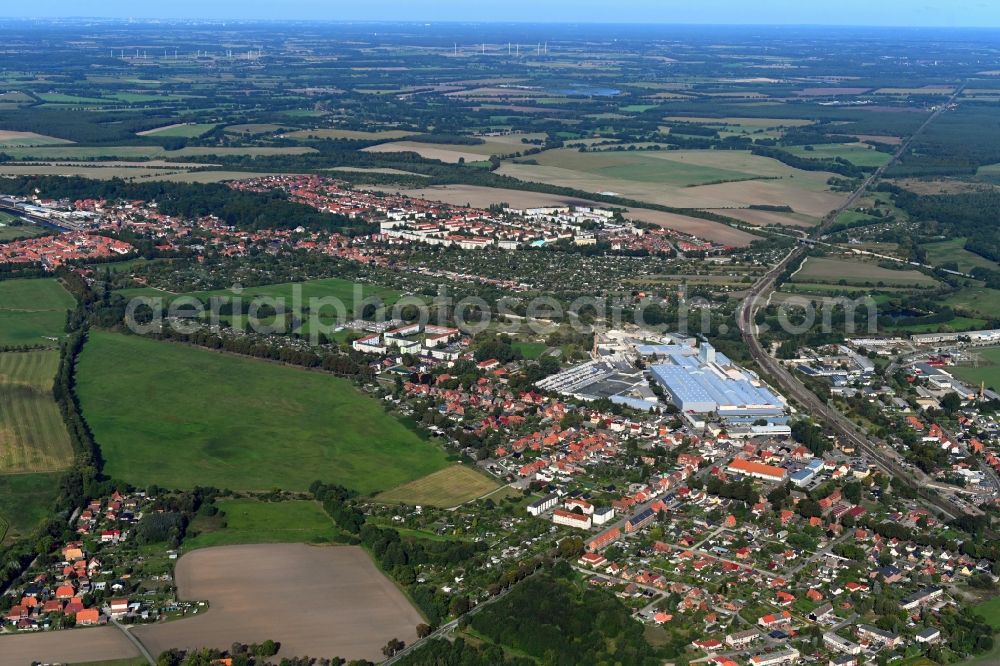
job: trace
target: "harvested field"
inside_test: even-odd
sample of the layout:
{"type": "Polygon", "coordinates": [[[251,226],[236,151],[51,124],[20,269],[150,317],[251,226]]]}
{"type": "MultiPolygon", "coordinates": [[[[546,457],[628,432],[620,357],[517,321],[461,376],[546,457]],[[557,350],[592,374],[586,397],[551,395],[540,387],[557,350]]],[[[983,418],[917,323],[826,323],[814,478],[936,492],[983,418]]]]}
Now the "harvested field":
{"type": "Polygon", "coordinates": [[[317,655],[382,661],[381,648],[391,638],[396,637],[410,644],[416,639],[415,627],[424,620],[392,582],[379,572],[365,551],[358,547],[317,547],[298,544],[228,546],[198,550],[184,555],[178,561],[175,574],[179,599],[208,600],[211,608],[198,616],[132,630],[153,655],[169,648],[228,647],[234,642],[258,642],[265,636],[281,643],[280,657],[317,655]]]}
{"type": "Polygon", "coordinates": [[[498,488],[498,483],[483,473],[461,465],[453,465],[416,480],[380,494],[374,499],[384,503],[404,503],[414,505],[427,505],[448,508],[476,499],[498,488]]]}
{"type": "Polygon", "coordinates": [[[819,218],[808,216],[804,214],[752,209],[706,209],[712,212],[746,222],[753,225],[761,226],[774,225],[797,226],[812,226],[820,222],[819,218]]]}
{"type": "MultiPolygon", "coordinates": [[[[404,195],[459,205],[468,205],[485,208],[493,204],[504,203],[515,209],[533,207],[574,205],[599,207],[608,205],[596,201],[554,194],[468,185],[449,185],[405,190],[388,187],[371,187],[371,189],[400,193],[404,195]]],[[[684,233],[695,235],[704,239],[735,246],[746,246],[758,237],[721,223],[683,215],[642,208],[627,208],[626,217],[648,222],[684,233]]]]}
{"type": "Polygon", "coordinates": [[[0,147],[8,148],[53,145],[73,143],[71,141],[54,137],[39,134],[31,132],[0,130],[0,147]]]}
{"type": "Polygon", "coordinates": [[[633,160],[632,168],[611,165],[611,173],[602,171],[608,157],[599,153],[579,153],[572,151],[550,151],[533,156],[539,164],[504,163],[496,173],[528,181],[538,182],[593,192],[614,192],[624,197],[680,208],[744,208],[753,204],[788,205],[798,212],[820,218],[841,203],[846,195],[828,191],[827,180],[833,175],[826,172],[810,172],[794,169],[775,160],[739,151],[680,150],[637,154],[625,153],[622,159],[633,160]],[[644,167],[648,164],[656,165],[654,172],[644,167]],[[652,172],[657,180],[650,180],[652,172]]]}
{"type": "Polygon", "coordinates": [[[412,141],[400,141],[381,144],[361,149],[365,152],[381,153],[414,152],[427,159],[432,159],[450,163],[457,163],[461,160],[468,162],[474,162],[483,160],[489,156],[470,151],[473,146],[461,146],[457,145],[449,146],[437,144],[429,144],[412,141]]]}
{"type": "Polygon", "coordinates": [[[875,263],[825,257],[807,257],[800,268],[794,275],[793,282],[811,282],[836,284],[842,281],[846,284],[854,284],[881,283],[887,286],[901,286],[930,287],[936,285],[937,281],[932,277],[916,270],[894,270],[882,267],[875,263]]]}
{"type": "Polygon", "coordinates": [[[64,469],[71,463],[73,454],[71,443],[59,410],[51,392],[59,361],[59,352],[55,351],[0,352],[0,473],[46,472],[64,469]]]}
{"type": "Polygon", "coordinates": [[[102,627],[86,628],[30,634],[0,635],[0,653],[5,664],[25,665],[35,663],[71,663],[83,660],[98,661],[133,658],[139,655],[138,651],[120,631],[111,625],[102,627]]]}

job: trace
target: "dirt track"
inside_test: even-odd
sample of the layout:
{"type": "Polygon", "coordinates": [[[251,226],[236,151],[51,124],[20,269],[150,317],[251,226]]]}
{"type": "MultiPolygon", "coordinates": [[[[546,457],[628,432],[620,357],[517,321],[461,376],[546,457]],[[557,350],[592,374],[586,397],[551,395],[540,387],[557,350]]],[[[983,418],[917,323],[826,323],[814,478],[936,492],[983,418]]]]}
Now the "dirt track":
{"type": "Polygon", "coordinates": [[[138,657],[138,651],[119,630],[111,626],[84,628],[62,631],[42,632],[0,636],[0,664],[7,666],[27,666],[35,661],[47,663],[61,662],[100,661],[138,657]]]}
{"type": "Polygon", "coordinates": [[[393,583],[380,573],[364,550],[357,547],[317,547],[300,544],[270,544],[219,547],[199,550],[184,555],[177,563],[176,578],[181,599],[208,599],[212,607],[203,614],[163,624],[135,628],[134,633],[154,655],[170,647],[228,647],[234,642],[259,642],[270,638],[283,644],[279,656],[339,657],[381,661],[381,648],[394,636],[410,644],[416,639],[415,626],[424,620],[393,583]]]}

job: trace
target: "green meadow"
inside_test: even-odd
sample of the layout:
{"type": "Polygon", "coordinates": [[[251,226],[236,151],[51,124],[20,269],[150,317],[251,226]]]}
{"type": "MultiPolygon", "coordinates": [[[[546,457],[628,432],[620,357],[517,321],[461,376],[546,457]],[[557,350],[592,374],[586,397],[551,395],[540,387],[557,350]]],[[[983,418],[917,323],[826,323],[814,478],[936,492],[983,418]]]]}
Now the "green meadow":
{"type": "Polygon", "coordinates": [[[142,486],[154,484],[170,488],[188,488],[198,485],[241,490],[304,490],[317,478],[367,493],[393,488],[445,466],[445,453],[386,414],[379,403],[356,388],[350,381],[322,373],[170,343],[104,332],[93,332],[83,351],[78,366],[78,391],[83,411],[104,454],[106,474],[142,486]]]}

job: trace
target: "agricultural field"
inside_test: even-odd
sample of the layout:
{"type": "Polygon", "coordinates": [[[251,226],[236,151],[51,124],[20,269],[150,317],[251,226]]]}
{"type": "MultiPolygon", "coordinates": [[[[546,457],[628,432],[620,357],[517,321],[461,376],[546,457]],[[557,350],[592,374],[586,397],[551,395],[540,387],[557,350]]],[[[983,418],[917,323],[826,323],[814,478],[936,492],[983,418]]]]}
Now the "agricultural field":
{"type": "Polygon", "coordinates": [[[867,285],[897,287],[933,287],[938,283],[934,278],[919,271],[910,269],[894,270],[882,267],[875,263],[859,261],[843,258],[819,257],[807,257],[792,279],[792,283],[822,283],[834,285],[867,285]]]}
{"type": "Polygon", "coordinates": [[[54,473],[36,473],[32,474],[0,474],[0,532],[6,532],[6,536],[0,535],[0,544],[30,535],[32,531],[50,517],[52,507],[55,501],[59,486],[60,474],[54,473]]]}
{"type": "Polygon", "coordinates": [[[59,351],[0,352],[0,474],[56,471],[67,468],[72,461],[73,451],[61,414],[51,392],[59,361],[59,351]]]}
{"type": "Polygon", "coordinates": [[[197,138],[202,136],[215,129],[218,125],[214,123],[178,123],[149,130],[138,132],[137,135],[142,136],[170,137],[193,138],[197,138]]]}
{"type": "Polygon", "coordinates": [[[840,158],[844,159],[857,166],[864,167],[880,167],[892,159],[890,154],[878,151],[864,143],[854,143],[852,144],[820,144],[805,146],[786,147],[785,150],[797,156],[812,159],[822,159],[826,160],[840,158]]]}
{"type": "Polygon", "coordinates": [[[184,549],[191,549],[227,545],[262,543],[325,543],[334,540],[338,531],[330,518],[317,502],[305,500],[271,502],[248,498],[219,499],[214,503],[222,513],[212,517],[198,516],[189,528],[188,534],[197,534],[192,538],[185,538],[184,549]]]}
{"type": "MultiPolygon", "coordinates": [[[[974,350],[978,356],[978,367],[968,366],[953,366],[948,368],[949,371],[974,386],[979,386],[983,381],[988,389],[1000,390],[1000,348],[990,348],[988,349],[974,350]]],[[[991,624],[995,625],[1000,619],[1000,609],[995,613],[991,624]]]]}
{"type": "Polygon", "coordinates": [[[768,226],[773,225],[806,227],[813,226],[819,223],[821,219],[799,213],[774,211],[744,208],[746,209],[706,209],[712,212],[729,217],[757,226],[768,226]]]}
{"type": "Polygon", "coordinates": [[[928,263],[937,266],[952,262],[957,263],[959,271],[967,273],[976,267],[983,267],[995,270],[1000,269],[1000,265],[963,248],[966,242],[966,238],[956,238],[945,241],[927,244],[923,246],[927,253],[928,263]]]}
{"type": "Polygon", "coordinates": [[[744,208],[750,205],[789,205],[796,212],[820,218],[843,201],[844,195],[829,191],[826,183],[832,174],[797,170],[773,159],[754,155],[744,151],[689,150],[581,153],[565,148],[530,156],[537,164],[506,161],[497,172],[520,180],[539,182],[591,192],[610,192],[632,199],[683,208],[744,208]]]}
{"type": "Polygon", "coordinates": [[[23,147],[55,145],[62,144],[73,143],[67,140],[55,137],[43,135],[31,132],[0,130],[0,148],[5,149],[23,147]]]}
{"type": "Polygon", "coordinates": [[[175,576],[179,599],[208,600],[211,610],[204,614],[167,623],[138,627],[132,630],[154,655],[172,647],[188,648],[198,646],[227,648],[234,642],[260,642],[262,635],[281,643],[280,657],[315,655],[337,655],[345,658],[383,661],[380,650],[392,636],[411,644],[416,638],[415,626],[424,621],[392,581],[385,577],[362,548],[353,546],[318,547],[300,544],[262,544],[205,548],[184,554],[177,562],[175,576]],[[320,604],[303,603],[304,599],[323,600],[320,604]]]}
{"type": "Polygon", "coordinates": [[[64,333],[67,311],[73,307],[74,299],[56,279],[21,279],[0,281],[0,346],[9,345],[50,345],[64,333]]]}
{"type": "Polygon", "coordinates": [[[424,477],[377,495],[376,500],[385,503],[403,503],[413,505],[427,505],[448,508],[476,499],[501,487],[496,481],[481,472],[462,465],[452,465],[424,477]]]}
{"type": "Polygon", "coordinates": [[[204,485],[241,490],[289,489],[304,490],[317,478],[368,493],[389,489],[445,466],[444,451],[419,437],[384,412],[382,406],[345,380],[322,373],[131,336],[94,332],[83,350],[78,367],[78,390],[83,411],[105,456],[107,474],[142,486],[154,483],[168,488],[204,485]]]}
{"type": "MultiPolygon", "coordinates": [[[[51,663],[88,663],[104,666],[104,662],[110,662],[110,666],[122,666],[135,664],[138,650],[120,630],[112,626],[107,626],[75,630],[30,633],[24,632],[0,637],[4,659],[11,664],[51,663]],[[91,660],[88,662],[81,662],[81,658],[91,660]]],[[[148,663],[143,659],[142,664],[148,663]]]]}

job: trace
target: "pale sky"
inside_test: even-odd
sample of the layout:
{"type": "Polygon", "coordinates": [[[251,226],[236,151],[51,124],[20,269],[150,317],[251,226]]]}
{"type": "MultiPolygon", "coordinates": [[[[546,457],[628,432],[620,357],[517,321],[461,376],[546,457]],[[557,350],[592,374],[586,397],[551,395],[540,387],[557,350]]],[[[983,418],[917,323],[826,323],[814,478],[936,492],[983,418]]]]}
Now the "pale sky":
{"type": "Polygon", "coordinates": [[[591,22],[697,24],[765,24],[966,27],[1000,27],[1000,3],[995,0],[367,0],[363,2],[334,0],[33,0],[29,2],[8,0],[0,8],[0,17],[42,17],[178,18],[351,21],[486,22],[591,22]]]}

